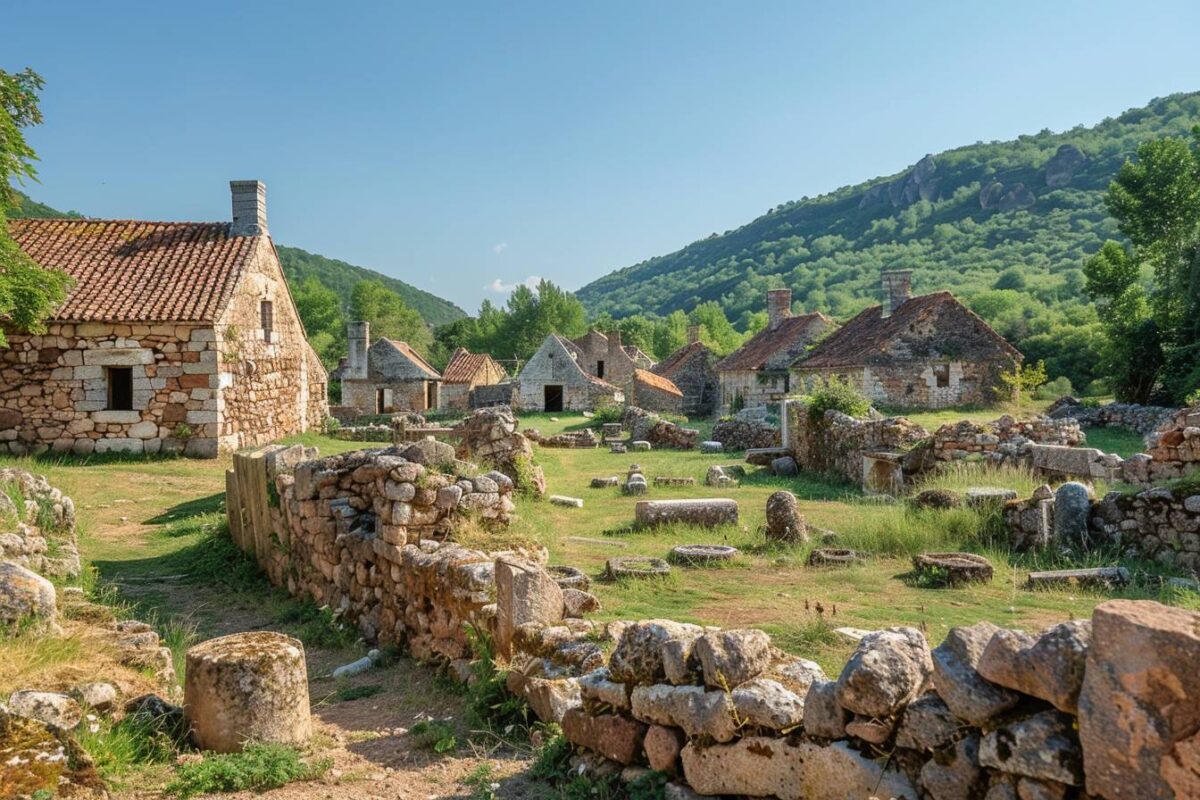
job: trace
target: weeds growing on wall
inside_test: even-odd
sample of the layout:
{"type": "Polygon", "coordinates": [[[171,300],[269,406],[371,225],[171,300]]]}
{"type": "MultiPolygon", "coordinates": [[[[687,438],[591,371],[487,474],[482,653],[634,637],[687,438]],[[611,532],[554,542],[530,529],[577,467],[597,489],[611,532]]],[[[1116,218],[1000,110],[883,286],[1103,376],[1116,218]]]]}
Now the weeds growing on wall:
{"type": "Polygon", "coordinates": [[[545,737],[543,743],[536,750],[533,764],[527,774],[533,779],[546,783],[551,793],[547,796],[562,800],[663,800],[668,779],[665,774],[651,771],[626,784],[621,781],[619,775],[596,775],[590,772],[572,769],[570,761],[575,749],[557,726],[546,726],[543,730],[545,737]]]}
{"type": "Polygon", "coordinates": [[[529,708],[525,700],[509,693],[506,687],[507,672],[497,666],[494,656],[494,644],[490,635],[479,629],[469,626],[466,631],[471,651],[475,657],[471,667],[473,680],[468,684],[466,693],[467,709],[472,727],[491,732],[503,738],[526,738],[528,734],[529,718],[529,708]]]}

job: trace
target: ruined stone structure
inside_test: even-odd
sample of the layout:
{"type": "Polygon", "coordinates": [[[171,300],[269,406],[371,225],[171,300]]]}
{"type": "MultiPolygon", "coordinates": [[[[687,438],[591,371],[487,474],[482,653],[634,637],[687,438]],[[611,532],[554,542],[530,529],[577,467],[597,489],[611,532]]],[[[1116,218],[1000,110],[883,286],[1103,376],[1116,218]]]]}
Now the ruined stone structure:
{"type": "Polygon", "coordinates": [[[626,407],[622,419],[623,426],[629,433],[630,442],[644,441],[657,448],[692,450],[696,447],[700,439],[700,433],[697,429],[687,428],[662,418],[654,412],[631,405],[626,407]]]}
{"type": "Polygon", "coordinates": [[[883,273],[884,303],[864,310],[792,364],[792,373],[798,385],[817,377],[837,376],[846,379],[874,402],[895,407],[936,408],[969,403],[987,404],[995,401],[1004,389],[998,375],[1023,359],[1020,353],[947,291],[912,298],[909,271],[893,271],[883,273]]]}
{"type": "Polygon", "coordinates": [[[714,352],[700,341],[700,326],[691,326],[688,331],[688,343],[654,366],[652,372],[671,381],[682,393],[682,413],[694,419],[711,417],[720,402],[720,380],[715,366],[719,360],[714,352]]]}
{"type": "Polygon", "coordinates": [[[1174,408],[1126,403],[1110,403],[1094,405],[1085,405],[1074,397],[1063,397],[1055,401],[1046,411],[1047,415],[1053,419],[1070,418],[1075,420],[1083,427],[1120,427],[1130,429],[1144,436],[1154,431],[1179,410],[1174,408]]]}
{"type": "Polygon", "coordinates": [[[590,410],[601,404],[622,403],[625,398],[623,390],[616,385],[589,373],[582,364],[584,353],[571,341],[557,335],[549,335],[517,376],[516,406],[522,409],[553,412],[590,410]]]}
{"type": "Polygon", "coordinates": [[[424,358],[405,342],[382,338],[371,344],[369,322],[352,322],[347,325],[348,357],[346,366],[342,372],[342,406],[353,409],[360,414],[381,414],[399,412],[419,412],[438,408],[442,377],[424,358]]]}
{"type": "Polygon", "coordinates": [[[818,312],[793,317],[791,309],[791,291],[787,289],[768,290],[768,325],[740,348],[716,364],[720,385],[720,407],[723,414],[743,408],[767,406],[778,402],[792,390],[789,368],[818,339],[836,326],[833,320],[818,312]]]}
{"type": "Polygon", "coordinates": [[[488,354],[472,354],[464,348],[458,347],[442,372],[442,383],[438,399],[438,410],[448,410],[465,411],[473,407],[471,401],[471,393],[479,387],[497,385],[508,375],[503,367],[488,354]]]}
{"type": "Polygon", "coordinates": [[[0,352],[0,452],[178,452],[203,457],[288,436],[318,426],[327,413],[326,373],[307,341],[267,229],[265,186],[258,181],[233,181],[233,223],[170,223],[68,219],[10,221],[10,230],[18,246],[43,267],[64,271],[75,279],[74,288],[40,335],[8,333],[10,347],[0,352]]]}
{"type": "Polygon", "coordinates": [[[634,370],[626,394],[628,403],[641,408],[658,412],[677,414],[683,413],[684,397],[681,391],[671,380],[641,368],[634,370]]]}
{"type": "MultiPolygon", "coordinates": [[[[801,469],[832,474],[855,483],[869,483],[864,474],[864,458],[892,453],[896,459],[876,459],[883,464],[899,463],[905,475],[914,475],[927,468],[918,450],[914,458],[903,458],[919,444],[927,440],[929,435],[925,429],[903,417],[858,419],[834,410],[827,410],[821,420],[810,420],[806,404],[792,401],[787,403],[788,446],[801,469]]],[[[894,483],[888,475],[883,482],[894,483]]]]}
{"type": "Polygon", "coordinates": [[[589,374],[622,388],[631,380],[635,369],[651,370],[654,365],[653,360],[636,346],[622,344],[622,333],[615,329],[606,334],[592,328],[584,336],[571,341],[580,353],[578,363],[589,374]]]}
{"type": "MultiPolygon", "coordinates": [[[[1194,750],[1194,705],[1180,700],[1200,694],[1195,658],[1200,649],[1200,615],[1150,602],[1117,600],[1098,605],[1092,620],[1069,621],[1032,633],[1002,629],[988,622],[952,628],[939,646],[931,648],[920,629],[900,627],[865,633],[839,676],[829,677],[814,663],[785,654],[759,629],[723,630],[665,620],[597,623],[579,617],[599,604],[583,590],[565,587],[533,557],[487,554],[424,538],[393,545],[382,520],[368,525],[368,514],[384,514],[389,503],[410,505],[409,515],[427,507],[415,494],[428,489],[434,509],[449,483],[436,490],[413,478],[415,465],[379,451],[289,465],[288,451],[278,448],[236,466],[230,530],[280,585],[342,611],[371,641],[406,638],[414,655],[463,666],[473,654],[462,630],[469,624],[490,632],[509,669],[507,689],[526,699],[540,720],[559,723],[567,739],[586,750],[601,768],[648,767],[668,775],[667,797],[742,796],[819,800],[859,797],[1067,797],[1081,794],[1108,799],[1194,797],[1200,781],[1194,750]],[[272,507],[267,481],[272,480],[280,503],[272,507]],[[608,656],[598,642],[606,638],[615,645],[608,656]]],[[[450,508],[422,517],[425,525],[452,521],[459,512],[450,508]]],[[[489,486],[470,483],[503,521],[489,486]]]]}

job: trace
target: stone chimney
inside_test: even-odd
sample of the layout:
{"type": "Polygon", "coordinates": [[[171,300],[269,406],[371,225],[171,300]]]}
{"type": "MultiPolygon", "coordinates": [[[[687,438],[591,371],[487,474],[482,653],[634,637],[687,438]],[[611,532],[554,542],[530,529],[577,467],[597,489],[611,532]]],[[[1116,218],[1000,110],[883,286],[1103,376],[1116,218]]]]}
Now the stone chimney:
{"type": "Polygon", "coordinates": [[[891,270],[882,272],[882,317],[887,318],[911,298],[911,270],[891,270]]]}
{"type": "Polygon", "coordinates": [[[369,323],[365,321],[347,323],[348,355],[347,369],[344,373],[344,379],[351,380],[366,380],[368,376],[369,323]]]}
{"type": "Polygon", "coordinates": [[[633,372],[632,362],[623,347],[622,336],[619,330],[614,329],[606,334],[608,342],[608,356],[606,360],[604,380],[619,387],[623,387],[625,382],[632,378],[633,372]]]}
{"type": "Polygon", "coordinates": [[[687,344],[693,344],[700,341],[700,325],[693,325],[688,327],[687,332],[687,344]]]}
{"type": "Polygon", "coordinates": [[[791,317],[791,289],[773,289],[767,291],[767,308],[769,320],[768,326],[771,331],[777,329],[784,319],[791,317]]]}
{"type": "Polygon", "coordinates": [[[230,181],[232,200],[232,217],[231,236],[259,236],[268,234],[266,206],[266,191],[265,184],[256,180],[230,181]]]}

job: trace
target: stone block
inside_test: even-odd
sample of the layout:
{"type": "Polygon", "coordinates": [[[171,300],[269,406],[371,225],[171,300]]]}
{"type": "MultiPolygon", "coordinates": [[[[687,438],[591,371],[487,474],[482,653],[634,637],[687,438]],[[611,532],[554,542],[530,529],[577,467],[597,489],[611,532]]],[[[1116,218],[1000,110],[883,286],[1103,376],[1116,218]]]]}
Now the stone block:
{"type": "Polygon", "coordinates": [[[552,576],[538,565],[500,557],[495,563],[495,574],[497,598],[496,641],[498,651],[505,657],[511,656],[514,631],[521,626],[531,623],[546,625],[556,624],[563,619],[564,605],[562,591],[552,576]]]}
{"type": "Polygon", "coordinates": [[[722,498],[711,498],[699,500],[652,500],[637,502],[635,509],[635,517],[638,525],[644,527],[652,527],[665,524],[679,523],[710,527],[729,524],[736,524],[738,520],[738,505],[735,500],[722,498]]]}
{"type": "Polygon", "coordinates": [[[573,743],[598,753],[606,758],[624,765],[632,764],[640,758],[647,729],[645,724],[622,716],[611,714],[592,716],[577,707],[566,711],[561,724],[564,736],[573,743]]]}

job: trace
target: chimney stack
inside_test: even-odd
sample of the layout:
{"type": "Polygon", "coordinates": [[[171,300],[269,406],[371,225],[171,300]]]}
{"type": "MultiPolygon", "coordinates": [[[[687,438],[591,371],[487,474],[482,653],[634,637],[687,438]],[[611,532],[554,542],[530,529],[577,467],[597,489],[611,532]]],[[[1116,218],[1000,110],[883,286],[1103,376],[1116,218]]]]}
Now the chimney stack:
{"type": "Polygon", "coordinates": [[[266,191],[265,184],[256,180],[230,181],[232,201],[232,217],[231,236],[259,236],[268,234],[266,207],[266,191]]]}
{"type": "Polygon", "coordinates": [[[887,318],[911,298],[911,270],[890,270],[882,272],[882,288],[883,292],[882,307],[882,317],[887,318]]]}
{"type": "Polygon", "coordinates": [[[687,330],[687,344],[693,344],[700,341],[700,325],[690,325],[687,330]]]}
{"type": "Polygon", "coordinates": [[[767,308],[769,320],[769,329],[773,330],[777,329],[784,319],[791,317],[791,289],[773,289],[767,291],[767,308]]]}
{"type": "Polygon", "coordinates": [[[366,380],[368,376],[368,363],[367,353],[369,345],[369,323],[365,321],[349,322],[347,326],[348,352],[348,364],[343,379],[354,380],[366,380]]]}

